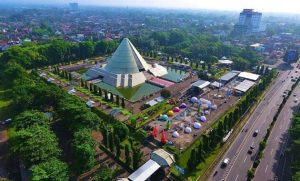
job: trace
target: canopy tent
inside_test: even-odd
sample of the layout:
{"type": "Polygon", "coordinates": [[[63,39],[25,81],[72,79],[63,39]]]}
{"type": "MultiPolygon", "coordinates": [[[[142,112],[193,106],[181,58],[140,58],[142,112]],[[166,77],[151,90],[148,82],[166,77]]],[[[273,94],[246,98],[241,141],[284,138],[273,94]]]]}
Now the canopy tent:
{"type": "Polygon", "coordinates": [[[89,107],[93,107],[95,103],[94,101],[90,100],[86,102],[86,105],[89,107]]]}
{"type": "Polygon", "coordinates": [[[70,90],[69,89],[68,94],[72,94],[76,93],[76,90],[74,88],[70,90]]]}
{"type": "Polygon", "coordinates": [[[165,114],[161,116],[161,120],[166,121],[168,120],[168,115],[165,114]]]}
{"type": "Polygon", "coordinates": [[[198,101],[198,106],[202,106],[203,104],[201,100],[198,101]]]}
{"type": "Polygon", "coordinates": [[[201,124],[199,122],[195,122],[193,126],[195,129],[200,129],[201,128],[201,124]]]}
{"type": "Polygon", "coordinates": [[[211,113],[207,110],[205,110],[204,113],[206,115],[210,114],[211,113]]]}
{"type": "Polygon", "coordinates": [[[191,133],[192,131],[192,129],[190,127],[186,127],[184,130],[185,133],[191,133]]]}
{"type": "Polygon", "coordinates": [[[166,144],[168,141],[166,137],[165,131],[163,129],[161,139],[161,143],[162,143],[166,144]]]}
{"type": "Polygon", "coordinates": [[[187,107],[188,106],[184,103],[183,103],[178,107],[181,109],[183,109],[187,107]]]}
{"type": "Polygon", "coordinates": [[[204,116],[201,116],[200,119],[200,121],[204,122],[208,119],[204,116]]]}
{"type": "Polygon", "coordinates": [[[180,108],[178,107],[174,107],[173,110],[173,112],[180,112],[180,108]]]}
{"type": "Polygon", "coordinates": [[[168,111],[167,115],[170,117],[174,116],[174,112],[171,110],[169,111],[168,111]]]}
{"type": "Polygon", "coordinates": [[[157,128],[155,127],[153,127],[153,129],[151,133],[152,136],[155,137],[157,136],[158,132],[157,128]]]}
{"type": "Polygon", "coordinates": [[[168,120],[166,125],[166,129],[169,130],[171,126],[171,122],[168,120]]]}
{"type": "Polygon", "coordinates": [[[179,133],[176,131],[175,131],[172,133],[172,137],[177,138],[179,137],[179,133]]]}
{"type": "Polygon", "coordinates": [[[212,104],[211,107],[211,109],[216,110],[217,109],[217,105],[216,104],[212,104]]]}
{"type": "Polygon", "coordinates": [[[192,97],[191,100],[192,103],[196,103],[198,100],[198,98],[196,97],[192,97]]]}

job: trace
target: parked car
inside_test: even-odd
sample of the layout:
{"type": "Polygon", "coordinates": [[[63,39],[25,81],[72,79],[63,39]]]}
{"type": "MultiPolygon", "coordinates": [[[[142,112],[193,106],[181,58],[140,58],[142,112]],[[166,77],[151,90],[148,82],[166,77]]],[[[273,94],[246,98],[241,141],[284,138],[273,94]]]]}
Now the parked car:
{"type": "Polygon", "coordinates": [[[259,131],[258,129],[254,131],[253,136],[254,137],[256,137],[258,135],[259,131]]]}

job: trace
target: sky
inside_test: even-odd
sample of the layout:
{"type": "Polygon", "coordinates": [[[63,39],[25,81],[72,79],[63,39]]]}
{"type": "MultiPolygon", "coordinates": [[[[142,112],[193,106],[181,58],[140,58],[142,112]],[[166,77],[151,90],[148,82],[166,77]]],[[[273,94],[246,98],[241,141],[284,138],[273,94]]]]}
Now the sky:
{"type": "Polygon", "coordinates": [[[53,4],[67,4],[70,2],[77,2],[82,5],[94,5],[107,6],[140,7],[149,7],[172,8],[182,8],[203,9],[226,10],[230,10],[239,11],[244,8],[249,8],[254,9],[261,12],[277,12],[296,13],[300,13],[300,0],[0,0],[1,3],[19,3],[26,4],[24,3],[53,4]]]}

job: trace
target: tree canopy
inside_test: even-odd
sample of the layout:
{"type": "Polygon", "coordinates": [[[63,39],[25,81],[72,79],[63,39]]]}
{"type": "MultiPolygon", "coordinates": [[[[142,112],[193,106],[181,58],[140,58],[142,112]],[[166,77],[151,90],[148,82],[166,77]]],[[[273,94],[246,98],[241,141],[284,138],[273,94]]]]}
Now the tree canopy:
{"type": "Polygon", "coordinates": [[[33,111],[25,111],[23,112],[19,115],[13,120],[13,123],[17,130],[23,129],[38,125],[41,126],[48,126],[49,122],[49,120],[46,115],[45,113],[35,110],[31,110],[33,111]]]}
{"type": "Polygon", "coordinates": [[[46,161],[52,158],[56,158],[60,155],[61,151],[58,146],[57,138],[56,138],[55,134],[46,127],[42,126],[36,126],[31,127],[30,129],[22,129],[16,132],[15,136],[11,138],[10,145],[10,149],[12,153],[17,154],[21,158],[25,165],[29,167],[36,164],[46,161]]]}
{"type": "Polygon", "coordinates": [[[65,181],[69,179],[68,172],[68,168],[67,164],[56,159],[51,159],[47,161],[33,166],[30,168],[31,174],[31,180],[34,181],[65,181]]]}

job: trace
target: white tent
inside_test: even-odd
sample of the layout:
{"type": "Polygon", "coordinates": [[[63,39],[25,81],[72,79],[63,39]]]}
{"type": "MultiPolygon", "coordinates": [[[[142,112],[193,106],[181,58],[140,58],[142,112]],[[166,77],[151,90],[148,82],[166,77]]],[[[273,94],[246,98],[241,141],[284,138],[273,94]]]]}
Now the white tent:
{"type": "Polygon", "coordinates": [[[211,113],[207,110],[205,110],[204,113],[206,115],[210,114],[211,113]]]}
{"type": "Polygon", "coordinates": [[[90,100],[88,101],[87,101],[86,105],[89,107],[94,107],[95,102],[91,100],[90,100]]]}
{"type": "Polygon", "coordinates": [[[210,107],[214,110],[218,109],[217,108],[217,105],[214,104],[210,107]]]}
{"type": "Polygon", "coordinates": [[[201,128],[201,124],[199,122],[195,122],[193,126],[195,129],[200,129],[201,128]]]}
{"type": "Polygon", "coordinates": [[[56,79],[54,79],[50,77],[50,78],[47,79],[48,82],[51,82],[55,80],[56,79]]]}
{"type": "Polygon", "coordinates": [[[200,119],[203,123],[204,122],[207,120],[205,116],[201,116],[200,119]]]}
{"type": "Polygon", "coordinates": [[[179,133],[176,131],[175,131],[172,133],[172,137],[177,138],[179,137],[179,133]]]}
{"type": "Polygon", "coordinates": [[[74,94],[76,91],[74,88],[70,90],[69,89],[68,94],[74,94]]]}
{"type": "Polygon", "coordinates": [[[192,131],[193,130],[189,127],[186,127],[184,131],[186,132],[184,133],[191,133],[192,131]]]}

